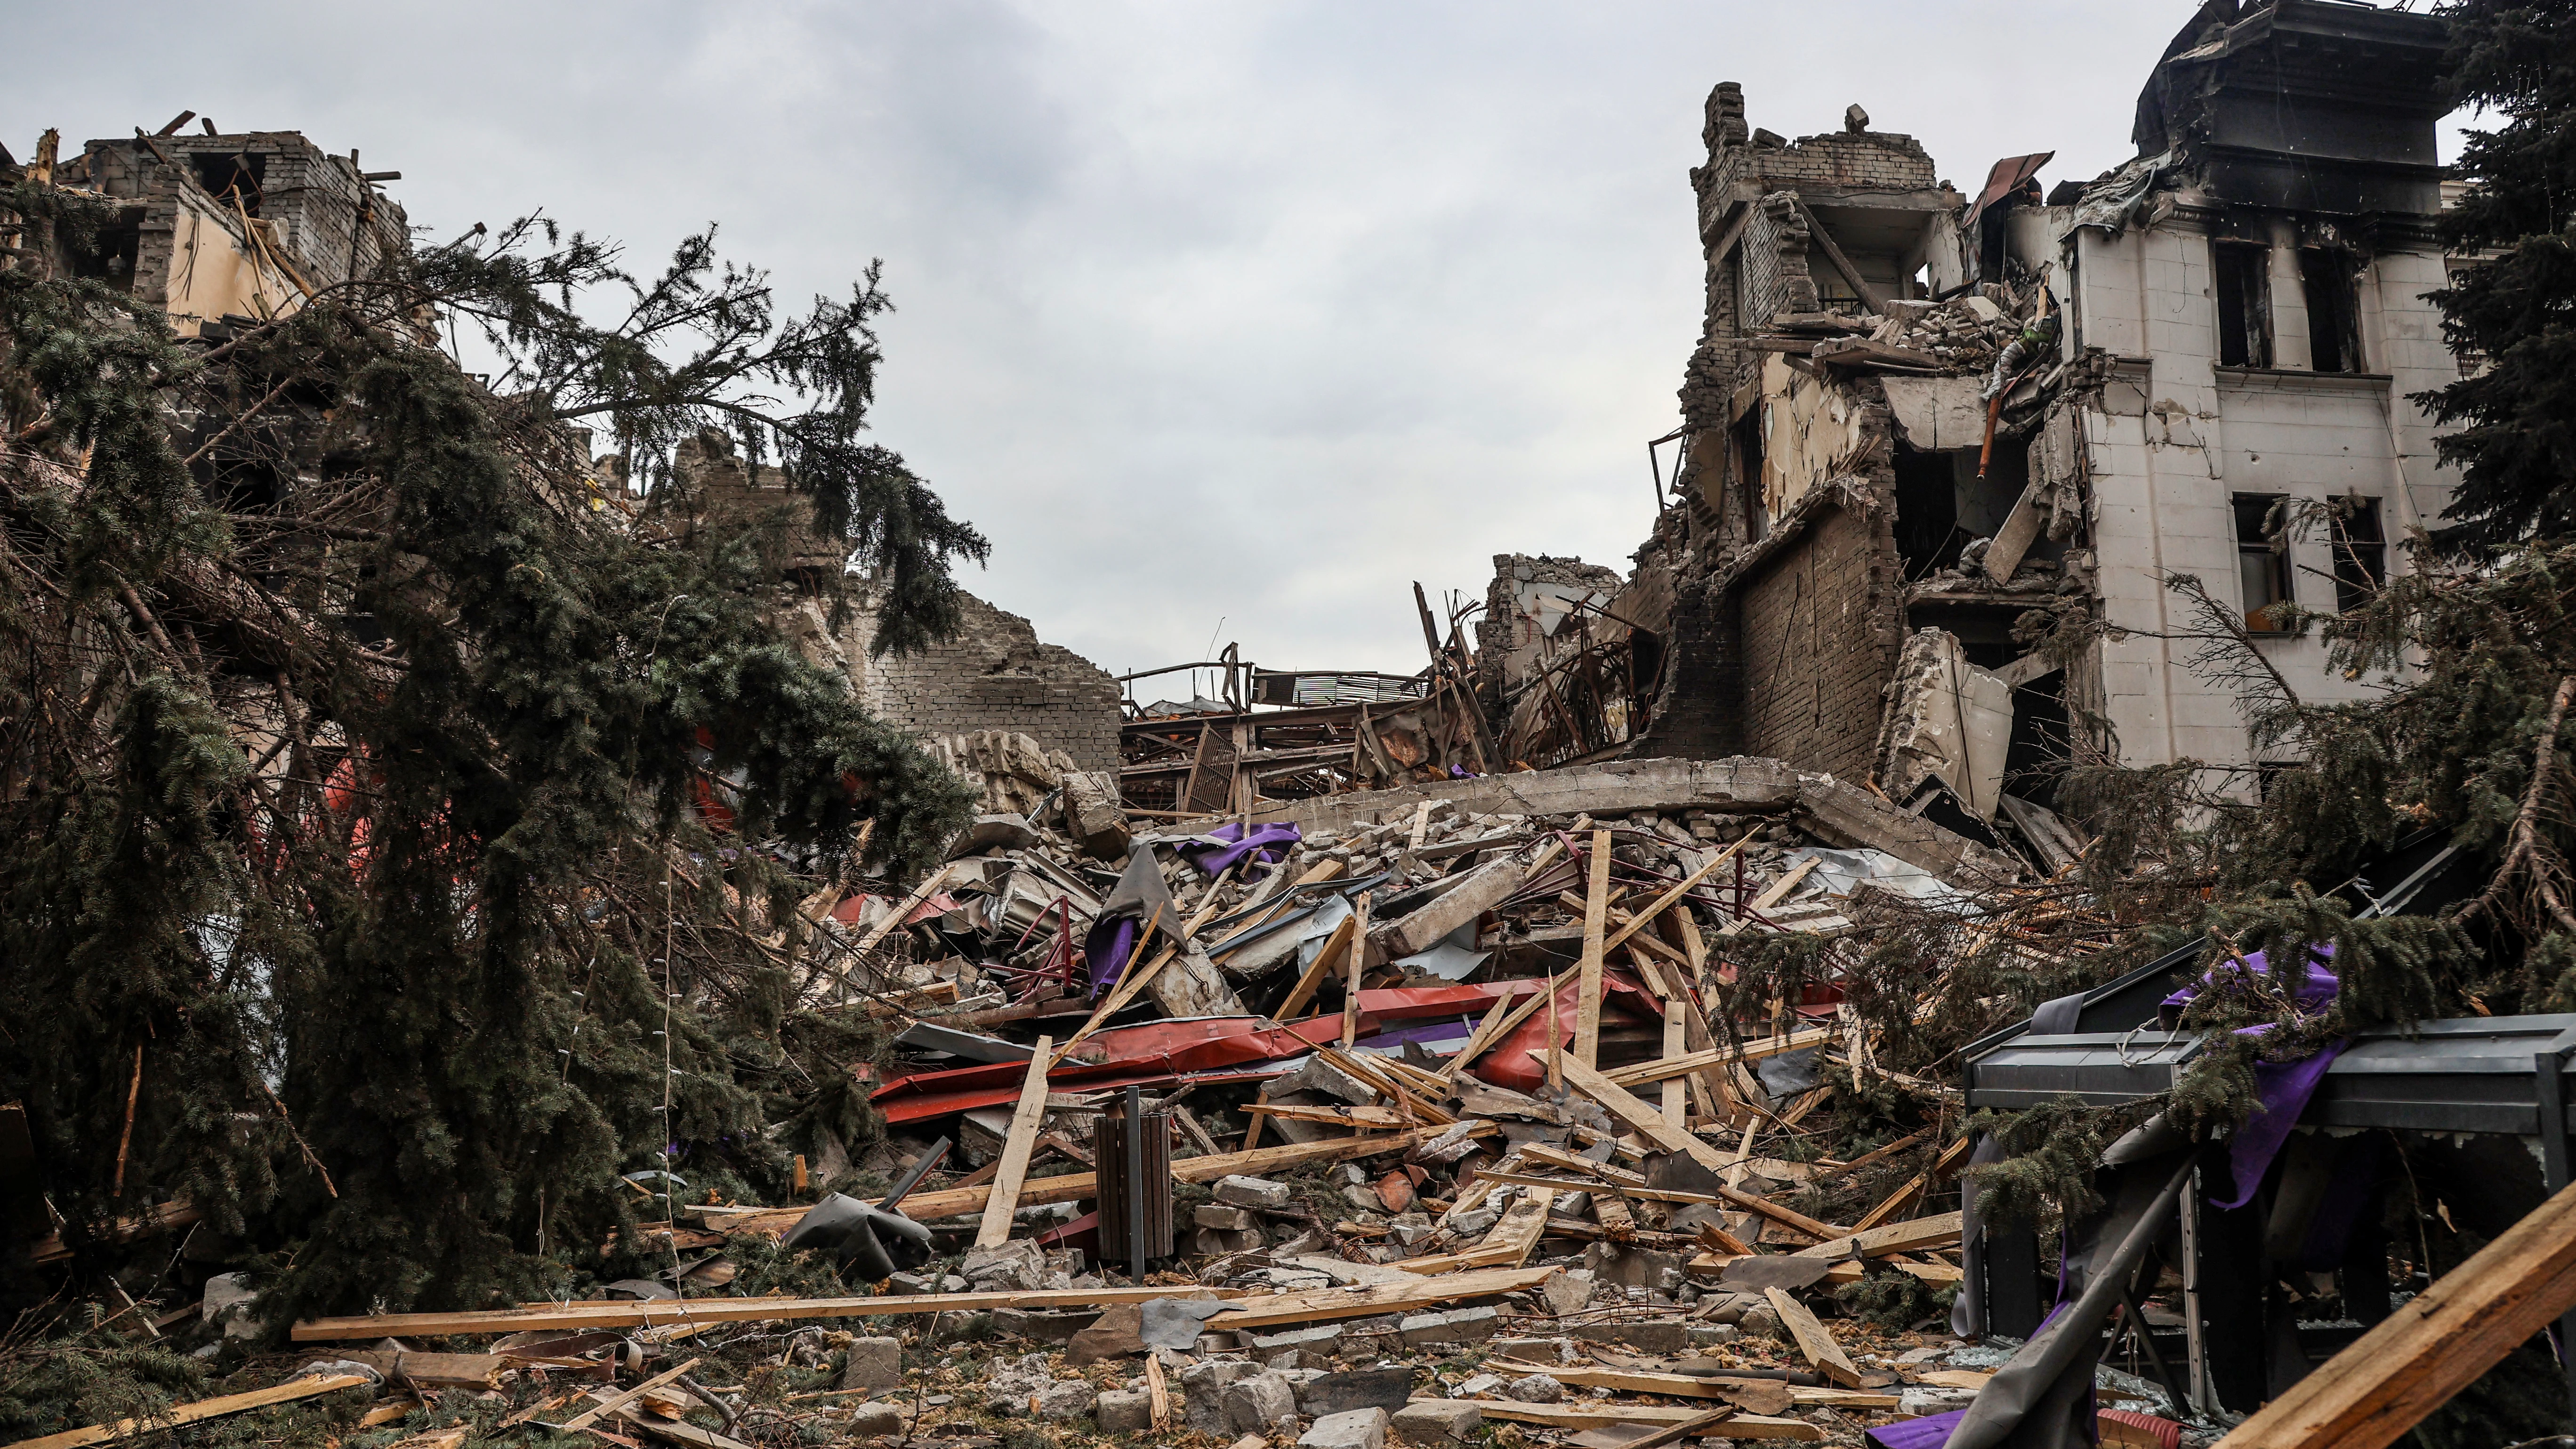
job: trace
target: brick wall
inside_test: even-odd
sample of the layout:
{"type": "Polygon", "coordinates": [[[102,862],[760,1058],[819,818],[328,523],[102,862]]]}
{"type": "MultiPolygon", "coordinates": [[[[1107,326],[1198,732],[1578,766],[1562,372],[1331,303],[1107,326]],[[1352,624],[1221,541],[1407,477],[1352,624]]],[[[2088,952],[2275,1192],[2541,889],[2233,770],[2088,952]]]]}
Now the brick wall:
{"type": "Polygon", "coordinates": [[[1761,564],[1737,589],[1740,656],[1742,750],[1858,782],[1869,777],[1884,688],[1902,640],[1895,598],[1897,582],[1892,499],[1854,487],[1822,500],[1814,525],[1761,564]]]}
{"type": "MultiPolygon", "coordinates": [[[[263,132],[219,135],[177,135],[155,138],[154,144],[202,187],[197,158],[254,157],[259,171],[250,213],[275,227],[280,249],[316,288],[349,279],[353,241],[361,268],[373,268],[385,248],[408,249],[407,219],[403,208],[379,190],[364,224],[360,218],[361,180],[349,158],[326,153],[298,132],[263,132]]],[[[94,184],[120,198],[167,195],[184,184],[140,140],[92,140],[84,146],[94,184]]],[[[156,252],[148,239],[135,271],[138,285],[157,297],[174,259],[166,248],[167,220],[163,222],[164,245],[156,252]]]]}
{"type": "Polygon", "coordinates": [[[962,598],[964,616],[956,635],[916,655],[869,659],[865,649],[874,627],[873,595],[862,587],[852,621],[839,640],[845,670],[856,678],[863,703],[880,717],[922,734],[954,734],[997,729],[1025,733],[1049,750],[1063,750],[1085,771],[1115,770],[1120,762],[1118,747],[1122,690],[1109,674],[1066,648],[1040,642],[1030,621],[968,595],[962,598]]]}
{"type": "Polygon", "coordinates": [[[1658,695],[1646,747],[1636,753],[1683,758],[1717,758],[1746,753],[1742,708],[1742,667],[1736,603],[1711,575],[1677,578],[1664,632],[1664,679],[1658,695]]]}

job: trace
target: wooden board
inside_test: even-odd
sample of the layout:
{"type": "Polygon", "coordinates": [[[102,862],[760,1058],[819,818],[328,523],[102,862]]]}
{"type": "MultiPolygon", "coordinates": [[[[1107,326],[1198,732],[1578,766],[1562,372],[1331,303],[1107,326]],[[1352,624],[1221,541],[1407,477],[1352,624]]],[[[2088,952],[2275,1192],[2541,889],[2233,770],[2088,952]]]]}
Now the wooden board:
{"type": "Polygon", "coordinates": [[[1653,1060],[1625,1067],[1604,1074],[1619,1084],[1630,1087],[1658,1082],[1668,1076],[1739,1062],[1748,1063],[1833,1041],[1839,1033],[1834,1027],[1801,1029],[1787,1034],[1693,1052],[1684,1058],[1653,1060]]]}
{"type": "Polygon", "coordinates": [[[1578,1004],[1572,1058],[1588,1068],[1597,1066],[1602,1000],[1606,921],[1613,835],[1607,830],[1595,830],[1592,836],[1589,879],[1583,914],[1583,943],[1578,968],[1578,1004]]]}
{"type": "MultiPolygon", "coordinates": [[[[1684,1153],[1714,1173],[1723,1174],[1735,1163],[1726,1153],[1663,1120],[1662,1114],[1605,1077],[1577,1062],[1566,1062],[1566,1081],[1665,1149],[1684,1153]]],[[[1733,1187],[1721,1186],[1720,1193],[1728,1200],[1823,1241],[1844,1235],[1842,1230],[1733,1187]]]]}
{"type": "MultiPolygon", "coordinates": [[[[1373,1136],[1274,1146],[1236,1153],[1179,1160],[1171,1164],[1176,1181],[1207,1182],[1226,1175],[1259,1176],[1270,1170],[1312,1162],[1328,1162],[1404,1150],[1423,1137],[1446,1129],[1431,1127],[1373,1136]]],[[[985,1186],[912,1193],[901,1206],[915,1221],[930,1221],[982,1210],[990,1191],[985,1186]]],[[[1096,1196],[1096,1174],[1079,1173],[1033,1180],[1025,1184],[1018,1198],[1021,1206],[1080,1200],[1096,1196]]],[[[809,1209],[781,1210],[787,1227],[809,1209]]]]}
{"type": "MultiPolygon", "coordinates": [[[[1667,1061],[1686,1055],[1687,1019],[1691,1011],[1687,1001],[1676,995],[1666,1001],[1662,1054],[1667,1061]]],[[[1665,1079],[1662,1085],[1660,1108],[1665,1119],[1674,1125],[1687,1128],[1686,1088],[1680,1073],[1665,1079]]]]}
{"type": "Polygon", "coordinates": [[[701,1362],[699,1358],[692,1358],[677,1366],[625,1390],[614,1393],[600,1399],[590,1408],[564,1422],[559,1428],[567,1431],[581,1429],[652,1391],[676,1381],[701,1362]]]}
{"type": "MultiPolygon", "coordinates": [[[[1399,1260],[1387,1265],[1416,1274],[1443,1274],[1462,1269],[1489,1267],[1521,1267],[1548,1229],[1548,1213],[1554,1199],[1554,1189],[1535,1186],[1512,1203],[1476,1247],[1454,1253],[1399,1260]]],[[[1479,1174],[1479,1188],[1491,1185],[1490,1177],[1479,1174]]]]}
{"type": "Polygon", "coordinates": [[[1964,1220],[1961,1212],[1950,1213],[1862,1230],[1800,1250],[1792,1256],[1838,1258],[1851,1256],[1876,1257],[1947,1246],[1960,1240],[1964,1220]]]}
{"type": "MultiPolygon", "coordinates": [[[[1760,832],[1748,832],[1634,915],[1605,944],[1605,950],[1619,946],[1698,885],[1719,867],[1740,852],[1760,832]]],[[[1603,837],[1596,832],[1596,840],[1603,837]]]]}
{"type": "MultiPolygon", "coordinates": [[[[1633,1424],[1663,1427],[1705,1417],[1702,1409],[1608,1402],[1596,1404],[1527,1404],[1514,1401],[1459,1401],[1478,1408],[1486,1418],[1537,1424],[1568,1431],[1633,1424]]],[[[1702,1436],[1735,1439],[1814,1441],[1825,1437],[1822,1428],[1802,1420],[1738,1414],[1707,1425],[1702,1436]]]]}
{"type": "Polygon", "coordinates": [[[1478,1299],[1532,1287],[1561,1270],[1553,1267],[1490,1268],[1368,1286],[1360,1292],[1339,1288],[1237,1300],[1238,1305],[1204,1320],[1209,1332],[1235,1332],[1338,1319],[1460,1306],[1478,1299]]]}
{"type": "Polygon", "coordinates": [[[370,1385],[370,1380],[360,1375],[338,1375],[293,1381],[267,1388],[174,1406],[165,1416],[149,1420],[127,1419],[16,1442],[11,1449],[72,1449],[77,1446],[105,1443],[144,1433],[322,1395],[344,1388],[370,1385]]]}
{"type": "MultiPolygon", "coordinates": [[[[1485,1367],[1505,1373],[1542,1372],[1572,1387],[1603,1387],[1620,1391],[1689,1398],[1724,1398],[1729,1392],[1753,1385],[1778,1382],[1774,1380],[1733,1377],[1705,1376],[1517,1363],[1495,1358],[1485,1367]]],[[[1901,1404],[1900,1396],[1847,1389],[1792,1386],[1787,1387],[1794,1403],[1801,1406],[1826,1406],[1870,1410],[1895,1410],[1901,1404]]]]}
{"type": "Polygon", "coordinates": [[[1310,1000],[1355,940],[1359,924],[1358,916],[1355,912],[1338,923],[1288,996],[1273,1014],[1274,1020],[1289,1021],[1310,1000]]]}
{"type": "Polygon", "coordinates": [[[2238,1426],[2220,1442],[2220,1449],[2376,1449],[2395,1441],[2513,1350],[2576,1305],[2576,1185],[2562,1189],[2478,1252],[2238,1426]]]}
{"type": "Polygon", "coordinates": [[[1765,1290],[1765,1295],[1783,1325],[1789,1329],[1803,1356],[1821,1373],[1846,1387],[1857,1388],[1861,1381],[1860,1371],[1834,1337],[1805,1306],[1783,1289],[1775,1287],[1765,1290]]]}
{"type": "Polygon", "coordinates": [[[975,1247],[994,1248],[1008,1239],[1037,1134],[1045,1113],[1047,1073],[1052,1039],[1041,1035],[1036,1042],[1024,1079],[1023,1087],[1000,1156],[1001,1165],[985,1204],[975,1247]]]}
{"type": "MultiPolygon", "coordinates": [[[[295,1324],[289,1337],[295,1342],[326,1342],[380,1337],[503,1334],[532,1330],[616,1329],[660,1325],[706,1326],[723,1323],[941,1313],[1010,1307],[1073,1309],[1142,1302],[1172,1294],[1170,1289],[1149,1286],[835,1298],[718,1298],[598,1301],[531,1309],[373,1315],[309,1320],[295,1324]]],[[[1223,1296],[1234,1290],[1198,1290],[1223,1296]]]]}

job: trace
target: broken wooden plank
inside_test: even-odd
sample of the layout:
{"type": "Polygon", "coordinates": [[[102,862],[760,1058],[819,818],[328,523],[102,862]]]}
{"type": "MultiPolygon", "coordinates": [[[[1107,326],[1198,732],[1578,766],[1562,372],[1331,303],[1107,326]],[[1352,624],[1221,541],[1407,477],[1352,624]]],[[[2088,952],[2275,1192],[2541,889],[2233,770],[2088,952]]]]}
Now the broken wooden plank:
{"type": "Polygon", "coordinates": [[[1865,1229],[1798,1251],[1791,1256],[1804,1257],[1839,1258],[1852,1256],[1877,1257],[1953,1245],[1961,1239],[1964,1217],[1960,1211],[1931,1217],[1865,1229]]]}
{"type": "MultiPolygon", "coordinates": [[[[1231,1154],[1177,1160],[1170,1165],[1175,1181],[1204,1182],[1228,1175],[1259,1176],[1270,1170],[1306,1163],[1329,1162],[1402,1150],[1444,1129],[1436,1126],[1367,1137],[1265,1147],[1231,1154]]],[[[902,1204],[907,1216],[926,1222],[980,1211],[990,1195],[986,1186],[911,1193],[902,1204]]],[[[1077,1173],[1028,1181],[1018,1196],[1021,1207],[1096,1197],[1096,1173],[1077,1173]]],[[[779,1231],[791,1226],[808,1208],[780,1209],[779,1231]]]]}
{"type": "Polygon", "coordinates": [[[1489,1029],[1480,1027],[1478,1034],[1445,1065],[1443,1075],[1455,1079],[1477,1056],[1508,1035],[1545,1003],[1552,1002],[1562,989],[1562,983],[1551,977],[1545,987],[1532,993],[1495,1027],[1488,1018],[1489,1029]]]}
{"type": "Polygon", "coordinates": [[[1371,1316],[1439,1306],[1452,1307],[1471,1301],[1533,1287],[1561,1270],[1555,1267],[1482,1269],[1405,1281],[1367,1285],[1358,1291],[1341,1288],[1236,1300],[1234,1305],[1204,1321],[1209,1332],[1228,1332],[1345,1318],[1371,1316]]]}
{"type": "Polygon", "coordinates": [[[1460,1269],[1494,1267],[1521,1267],[1549,1228],[1548,1213],[1554,1199],[1554,1189],[1532,1185],[1531,1190],[1512,1203],[1476,1247],[1448,1254],[1398,1260],[1387,1266],[1422,1275],[1445,1274],[1460,1269]]]}
{"type": "Polygon", "coordinates": [[[1274,1019],[1284,1021],[1292,1019],[1316,993],[1322,982],[1340,961],[1342,954],[1351,947],[1358,929],[1358,916],[1355,912],[1339,922],[1295,986],[1274,1013],[1274,1019]]]}
{"type": "Polygon", "coordinates": [[[993,1247],[1007,1241],[1034,1145],[1045,1110],[1046,1084],[1051,1039],[1039,1037],[1025,1075],[1023,1087],[999,1158],[1002,1164],[986,1201],[975,1247],[993,1247]]]}
{"type": "Polygon", "coordinates": [[[177,1405],[156,1418],[119,1420],[17,1442],[11,1449],[73,1449],[77,1446],[105,1443],[132,1436],[326,1394],[344,1388],[367,1386],[372,1382],[362,1375],[336,1375],[291,1381],[268,1388],[177,1405]]]}
{"type": "MultiPolygon", "coordinates": [[[[1569,1083],[1665,1149],[1684,1153],[1714,1173],[1723,1174],[1736,1163],[1718,1149],[1664,1120],[1662,1114],[1605,1077],[1576,1061],[1567,1061],[1564,1074],[1569,1083]]],[[[1821,1240],[1844,1235],[1842,1230],[1731,1186],[1721,1186],[1720,1191],[1726,1199],[1821,1240]]]]}
{"type": "Polygon", "coordinates": [[[1152,1428],[1158,1432],[1167,1428],[1170,1417],[1170,1405],[1168,1389],[1159,1354],[1149,1353],[1146,1358],[1146,1374],[1148,1387],[1152,1428]]]}
{"type": "MultiPolygon", "coordinates": [[[[1687,1019],[1691,1010],[1686,1000],[1677,995],[1666,1000],[1662,1055],[1667,1062],[1686,1055],[1687,1019]]],[[[1668,1123],[1687,1129],[1687,1089],[1681,1073],[1665,1078],[1662,1084],[1660,1108],[1668,1123]]]]}
{"type": "MultiPolygon", "coordinates": [[[[899,1315],[983,1310],[1003,1307],[1080,1308],[1140,1302],[1172,1294],[1169,1288],[1105,1287],[1101,1288],[801,1299],[781,1298],[714,1298],[596,1301],[531,1309],[373,1315],[309,1320],[295,1324],[289,1336],[294,1342],[323,1342],[384,1337],[504,1334],[533,1330],[578,1330],[899,1315]]],[[[1234,1290],[1199,1290],[1224,1295],[1234,1290]]]]}
{"type": "Polygon", "coordinates": [[[1621,945],[1643,927],[1651,923],[1664,911],[1696,887],[1720,866],[1738,854],[1759,832],[1749,830],[1735,842],[1706,862],[1641,910],[1633,914],[1604,945],[1605,950],[1621,945]]]}
{"type": "Polygon", "coordinates": [[[1765,1290],[1765,1295],[1783,1325],[1789,1329],[1803,1356],[1821,1373],[1848,1388],[1858,1388],[1861,1382],[1860,1371],[1839,1343],[1805,1306],[1783,1289],[1774,1287],[1765,1290]]]}
{"type": "MultiPolygon", "coordinates": [[[[1496,1358],[1488,1361],[1487,1368],[1506,1373],[1545,1373],[1570,1387],[1604,1387],[1620,1391],[1688,1398],[1723,1398],[1748,1386],[1774,1384],[1777,1380],[1717,1375],[1692,1375],[1611,1369],[1520,1364],[1496,1358]]],[[[1900,1405],[1900,1396],[1839,1388],[1785,1386],[1793,1402],[1801,1406],[1826,1406],[1872,1410],[1894,1410],[1900,1405]]]]}
{"type": "MultiPolygon", "coordinates": [[[[1774,1440],[1815,1441],[1825,1437],[1822,1428],[1802,1420],[1742,1414],[1725,1410],[1705,1411],[1691,1407],[1608,1402],[1593,1404],[1541,1404],[1480,1400],[1470,1401],[1486,1417],[1541,1425],[1564,1430],[1580,1430],[1626,1424],[1652,1425],[1661,1430],[1679,1427],[1690,1436],[1774,1440]]],[[[1651,1436],[1633,1442],[1637,1445],[1649,1445],[1651,1436]]]]}
{"type": "Polygon", "coordinates": [[[1669,1076],[1700,1071],[1708,1066],[1757,1061],[1829,1042],[1838,1034],[1833,1027],[1803,1029],[1786,1034],[1692,1052],[1683,1058],[1648,1061],[1604,1073],[1609,1080],[1628,1087],[1652,1084],[1669,1076]]]}
{"type": "Polygon", "coordinates": [[[1583,911],[1583,941],[1578,968],[1578,1006],[1573,1048],[1575,1058],[1589,1068],[1597,1065],[1602,995],[1602,978],[1606,948],[1605,936],[1613,833],[1597,828],[1592,835],[1589,878],[1583,911]]]}
{"type": "Polygon", "coordinates": [[[1354,904],[1354,933],[1344,955],[1348,966],[1340,1039],[1341,1046],[1346,1052],[1355,1044],[1359,1017],[1359,1005],[1367,954],[1369,898],[1362,894],[1354,904]]]}
{"type": "Polygon", "coordinates": [[[1168,946],[1141,975],[1136,970],[1136,962],[1151,945],[1164,908],[1158,905],[1146,922],[1113,988],[1085,1022],[1056,1053],[1058,1062],[1098,1029],[1112,1015],[1127,1004],[1174,953],[1168,946]]]}
{"type": "Polygon", "coordinates": [[[557,1427],[563,1431],[579,1430],[590,1425],[652,1391],[673,1383],[702,1361],[696,1357],[627,1389],[598,1400],[593,1406],[557,1427]]]}
{"type": "Polygon", "coordinates": [[[2255,1413],[2220,1441],[2220,1449],[2377,1449],[2392,1443],[2576,1304],[2576,1185],[2560,1190],[2490,1243],[2255,1413]]]}

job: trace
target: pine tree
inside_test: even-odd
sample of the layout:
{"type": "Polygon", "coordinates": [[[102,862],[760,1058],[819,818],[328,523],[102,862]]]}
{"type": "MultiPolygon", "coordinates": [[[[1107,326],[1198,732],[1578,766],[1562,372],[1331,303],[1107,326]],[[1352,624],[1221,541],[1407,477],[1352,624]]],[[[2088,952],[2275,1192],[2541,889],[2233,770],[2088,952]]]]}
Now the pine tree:
{"type": "MultiPolygon", "coordinates": [[[[874,1130],[851,1066],[877,1048],[861,1015],[822,1003],[794,900],[857,867],[857,842],[896,870],[923,862],[962,820],[971,797],[957,777],[790,648],[771,622],[783,589],[756,520],[681,536],[633,527],[599,495],[567,420],[604,420],[645,475],[666,474],[670,445],[713,422],[775,455],[822,530],[895,585],[877,646],[916,647],[954,617],[949,565],[984,546],[894,454],[859,441],[876,364],[876,284],[782,324],[761,280],[694,239],[616,324],[583,320],[624,278],[609,247],[528,224],[396,262],[222,343],[176,338],[161,314],[97,283],[25,265],[0,277],[0,897],[0,1099],[25,1102],[49,1198],[93,1267],[119,1261],[94,1235],[109,1219],[181,1196],[267,1267],[269,1313],[480,1303],[561,1283],[645,1204],[619,1176],[672,1165],[696,1183],[780,1191],[789,1149],[874,1130]],[[431,345],[425,318],[486,321],[506,366],[488,388],[431,345]]],[[[0,202],[75,241],[88,216],[70,193],[21,183],[0,202]]]]}
{"type": "Polygon", "coordinates": [[[2485,108],[2504,122],[2493,130],[2472,130],[2454,171],[2471,187],[2441,219],[2443,240],[2456,251],[2492,253],[2435,294],[2453,347],[2485,363],[2477,374],[2419,397],[2442,423],[2457,425],[2438,440],[2442,457],[2460,470],[2461,485],[2439,540],[2450,550],[2488,550],[2534,535],[2564,537],[2576,532],[2576,319],[2576,106],[2576,7],[2563,0],[2456,0],[2441,10],[2453,29],[2446,64],[2448,94],[2460,105],[2485,108]]]}

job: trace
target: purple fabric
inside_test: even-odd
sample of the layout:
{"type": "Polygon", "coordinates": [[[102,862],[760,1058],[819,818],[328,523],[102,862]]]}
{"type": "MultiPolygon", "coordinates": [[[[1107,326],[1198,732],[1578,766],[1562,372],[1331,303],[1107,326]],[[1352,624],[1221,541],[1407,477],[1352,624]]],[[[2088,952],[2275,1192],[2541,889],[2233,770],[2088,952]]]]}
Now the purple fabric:
{"type": "MultiPolygon", "coordinates": [[[[2256,1062],[2254,1072],[2258,1106],[2230,1141],[2229,1154],[2236,1190],[2231,1200],[2212,1199],[2222,1209],[2238,1209],[2250,1201],[2324,1075],[2347,1043],[2339,1040],[2310,1057],[2286,1063],[2256,1062]]],[[[2238,1034],[2258,1038],[2273,1029],[2270,1024],[2241,1030],[2238,1034]]]]}
{"type": "Polygon", "coordinates": [[[1899,1421],[1866,1430],[1866,1437],[1869,1443],[1884,1449],[1938,1449],[1946,1443],[1968,1411],[1962,1409],[1936,1415],[1899,1421]]]}
{"type": "Polygon", "coordinates": [[[1253,828],[1247,836],[1241,824],[1226,825],[1197,838],[1177,843],[1176,849],[1205,875],[1212,879],[1248,854],[1255,858],[1245,869],[1242,880],[1247,883],[1259,880],[1266,872],[1266,867],[1284,859],[1288,847],[1300,841],[1301,831],[1294,823],[1273,823],[1253,828]]]}
{"type": "MultiPolygon", "coordinates": [[[[2257,1062],[2254,1070],[2258,1106],[2230,1142],[2230,1158],[2235,1190],[2232,1200],[2211,1199],[2219,1208],[2236,1209],[2250,1201],[2324,1075],[2347,1043],[2338,1040],[2313,1056],[2290,1062],[2257,1062]]],[[[2301,1011],[2319,1011],[2334,1000],[2340,989],[2340,979],[2327,968],[2335,951],[2332,943],[2311,944],[2303,978],[2294,994],[2301,1011]]],[[[2232,989],[2249,968],[2260,975],[2270,972],[2264,952],[2246,954],[2243,969],[2231,961],[2216,966],[2164,999],[2164,1007],[2186,1007],[2205,989],[2232,989]]],[[[2259,1039],[2273,1030],[2275,1023],[2240,1029],[2238,1035],[2259,1039]]]]}
{"type": "MultiPolygon", "coordinates": [[[[2315,1010],[2332,1001],[2339,992],[2339,978],[2326,968],[2335,950],[2331,943],[2313,945],[2304,980],[2296,991],[2296,999],[2303,1008],[2315,1010]]],[[[2162,1004],[2168,1007],[2181,1007],[2190,1004],[2204,988],[2223,985],[2241,973],[2231,969],[2232,961],[2213,967],[2197,981],[2184,986],[2166,998],[2162,1004]]],[[[2245,964],[2258,973],[2265,973],[2269,970],[2264,953],[2258,951],[2244,957],[2245,964]]]]}
{"type": "Polygon", "coordinates": [[[1094,926],[1085,938],[1084,949],[1090,984],[1090,996],[1096,998],[1114,982],[1135,946],[1143,923],[1131,917],[1118,917],[1094,926]]]}

